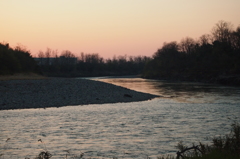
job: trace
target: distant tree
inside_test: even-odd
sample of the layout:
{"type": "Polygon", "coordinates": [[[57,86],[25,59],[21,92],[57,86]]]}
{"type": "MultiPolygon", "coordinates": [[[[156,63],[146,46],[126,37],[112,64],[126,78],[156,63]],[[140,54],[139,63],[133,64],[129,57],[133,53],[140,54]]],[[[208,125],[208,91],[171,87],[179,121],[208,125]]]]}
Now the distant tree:
{"type": "Polygon", "coordinates": [[[231,41],[231,35],[233,31],[233,26],[230,22],[226,22],[221,20],[222,21],[220,21],[213,27],[212,31],[213,39],[216,41],[228,43],[232,42],[231,41]]]}
{"type": "Polygon", "coordinates": [[[179,48],[181,51],[187,54],[192,54],[195,50],[196,43],[193,38],[187,37],[185,38],[180,41],[179,48]]]}
{"type": "Polygon", "coordinates": [[[153,59],[147,63],[144,70],[143,77],[152,78],[182,79],[191,80],[213,80],[219,78],[224,75],[233,75],[240,74],[240,26],[235,30],[233,30],[233,26],[230,22],[220,21],[212,28],[212,35],[207,34],[203,35],[196,41],[188,37],[181,40],[179,44],[176,42],[164,43],[164,45],[153,55],[153,59]]]}
{"type": "Polygon", "coordinates": [[[234,49],[234,50],[238,50],[239,52],[240,48],[240,26],[238,26],[236,30],[237,31],[233,31],[232,36],[232,45],[234,49]]]}
{"type": "Polygon", "coordinates": [[[80,61],[84,62],[85,60],[85,56],[83,52],[82,51],[79,58],[78,56],[79,61],[80,61]]]}
{"type": "Polygon", "coordinates": [[[23,44],[18,43],[14,50],[16,51],[28,53],[31,51],[27,50],[26,46],[22,45],[23,44]]]}
{"type": "Polygon", "coordinates": [[[51,55],[52,57],[57,58],[58,58],[58,50],[56,49],[57,50],[52,50],[51,55]]]}
{"type": "Polygon", "coordinates": [[[38,54],[38,58],[44,58],[45,57],[43,51],[39,51],[38,54]]]}
{"type": "Polygon", "coordinates": [[[39,61],[39,65],[43,65],[43,60],[44,62],[43,57],[44,59],[44,55],[43,51],[39,51],[38,54],[39,61]]]}
{"type": "Polygon", "coordinates": [[[75,56],[72,52],[68,50],[64,50],[61,54],[60,56],[62,56],[66,58],[75,58],[75,56]]]}
{"type": "Polygon", "coordinates": [[[32,57],[30,53],[31,52],[27,50],[25,46],[21,45],[17,45],[19,46],[16,46],[14,51],[15,55],[18,59],[21,64],[21,70],[23,71],[30,72],[34,72],[36,68],[36,62],[32,57]]]}
{"type": "Polygon", "coordinates": [[[10,74],[18,72],[22,71],[21,70],[21,65],[19,61],[15,55],[14,50],[11,48],[10,48],[8,43],[0,43],[0,74],[10,74]]]}
{"type": "Polygon", "coordinates": [[[26,72],[32,72],[39,73],[39,71],[37,65],[35,61],[32,57],[29,51],[23,46],[22,45],[18,45],[13,49],[9,47],[9,44],[1,44],[0,42],[0,74],[10,74],[26,72]]]}
{"type": "Polygon", "coordinates": [[[201,36],[200,37],[198,41],[199,44],[202,45],[207,45],[212,43],[212,39],[213,40],[211,35],[209,34],[205,34],[201,36]]]}
{"type": "Polygon", "coordinates": [[[157,49],[159,50],[155,53],[154,53],[153,57],[156,58],[158,58],[164,56],[169,56],[171,54],[175,54],[177,51],[178,53],[179,47],[176,41],[172,41],[174,42],[170,42],[168,43],[164,42],[163,47],[161,49],[157,49]]]}
{"type": "Polygon", "coordinates": [[[61,71],[66,72],[76,71],[75,70],[77,62],[77,58],[75,56],[72,52],[68,50],[64,50],[61,54],[59,58],[60,58],[61,71]]]}
{"type": "Polygon", "coordinates": [[[49,48],[47,48],[45,52],[45,58],[50,58],[51,57],[51,53],[53,51],[49,48]]]}

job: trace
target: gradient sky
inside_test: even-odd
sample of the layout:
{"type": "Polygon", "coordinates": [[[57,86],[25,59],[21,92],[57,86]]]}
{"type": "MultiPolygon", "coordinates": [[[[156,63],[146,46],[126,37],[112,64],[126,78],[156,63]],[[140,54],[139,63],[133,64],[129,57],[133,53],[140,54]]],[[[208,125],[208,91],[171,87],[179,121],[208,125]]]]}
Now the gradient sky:
{"type": "Polygon", "coordinates": [[[14,47],[19,43],[27,47],[30,51],[32,55],[36,55],[40,50],[45,51],[47,47],[59,51],[59,55],[64,50],[69,50],[78,56],[81,52],[88,53],[98,53],[105,58],[112,58],[113,56],[126,55],[133,56],[142,55],[151,56],[156,50],[162,46],[163,42],[178,41],[188,36],[195,39],[204,34],[210,33],[215,24],[221,20],[230,22],[234,25],[234,29],[240,25],[240,0],[0,0],[0,42],[5,42],[9,43],[11,47],[14,47]]]}

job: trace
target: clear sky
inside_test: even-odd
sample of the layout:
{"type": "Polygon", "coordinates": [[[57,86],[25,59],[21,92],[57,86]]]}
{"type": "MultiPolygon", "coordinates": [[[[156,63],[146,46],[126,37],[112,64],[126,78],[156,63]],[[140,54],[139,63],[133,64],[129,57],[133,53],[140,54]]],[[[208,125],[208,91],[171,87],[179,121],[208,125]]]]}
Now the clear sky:
{"type": "Polygon", "coordinates": [[[45,51],[47,47],[59,51],[59,55],[62,50],[69,50],[78,56],[81,52],[88,53],[98,53],[105,58],[111,58],[115,55],[130,55],[134,56],[141,55],[151,56],[156,50],[162,46],[163,42],[178,41],[188,36],[195,39],[204,34],[210,33],[215,24],[221,20],[231,22],[235,28],[240,25],[240,0],[0,0],[0,42],[8,42],[13,48],[19,43],[27,47],[30,51],[32,55],[36,55],[40,50],[45,51]]]}

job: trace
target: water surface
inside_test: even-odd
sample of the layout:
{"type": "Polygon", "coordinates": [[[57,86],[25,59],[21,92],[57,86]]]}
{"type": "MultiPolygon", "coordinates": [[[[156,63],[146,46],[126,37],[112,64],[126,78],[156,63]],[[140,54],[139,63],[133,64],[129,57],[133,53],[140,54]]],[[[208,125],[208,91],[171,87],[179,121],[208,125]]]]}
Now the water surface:
{"type": "Polygon", "coordinates": [[[96,80],[105,82],[110,83],[121,86],[134,90],[147,93],[159,95],[166,98],[171,98],[178,101],[179,102],[210,103],[223,102],[221,101],[230,102],[239,102],[240,98],[240,88],[238,87],[231,87],[214,84],[210,84],[191,82],[171,82],[155,80],[146,79],[138,78],[112,78],[106,77],[108,78],[101,77],[103,78],[93,78],[93,80],[96,80]]]}
{"type": "Polygon", "coordinates": [[[72,155],[79,155],[84,152],[85,158],[111,158],[115,157],[122,158],[146,158],[146,156],[155,158],[161,154],[174,154],[177,150],[175,147],[179,141],[183,141],[187,145],[201,141],[208,144],[211,140],[206,138],[228,133],[233,119],[239,121],[240,111],[240,88],[226,87],[215,85],[209,85],[198,83],[174,83],[136,78],[107,79],[97,79],[139,91],[146,92],[163,96],[163,97],[148,101],[128,103],[102,104],[78,106],[71,106],[56,108],[38,109],[8,110],[0,111],[0,154],[3,154],[2,158],[23,158],[28,157],[33,158],[43,149],[48,151],[54,156],[51,158],[66,158],[65,154],[72,155]],[[44,142],[38,142],[39,138],[44,142]]]}

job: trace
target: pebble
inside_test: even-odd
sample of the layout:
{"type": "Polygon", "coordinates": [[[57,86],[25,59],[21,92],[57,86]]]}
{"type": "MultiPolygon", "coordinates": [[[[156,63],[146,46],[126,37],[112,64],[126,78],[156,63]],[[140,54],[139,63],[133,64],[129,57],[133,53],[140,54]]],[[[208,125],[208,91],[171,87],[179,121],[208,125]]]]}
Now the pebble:
{"type": "Polygon", "coordinates": [[[83,79],[57,78],[50,78],[52,79],[30,80],[18,80],[0,81],[0,110],[18,109],[31,108],[40,108],[55,107],[79,105],[96,104],[112,103],[127,102],[131,102],[149,100],[158,96],[154,95],[138,92],[118,86],[98,81],[83,79]]]}

